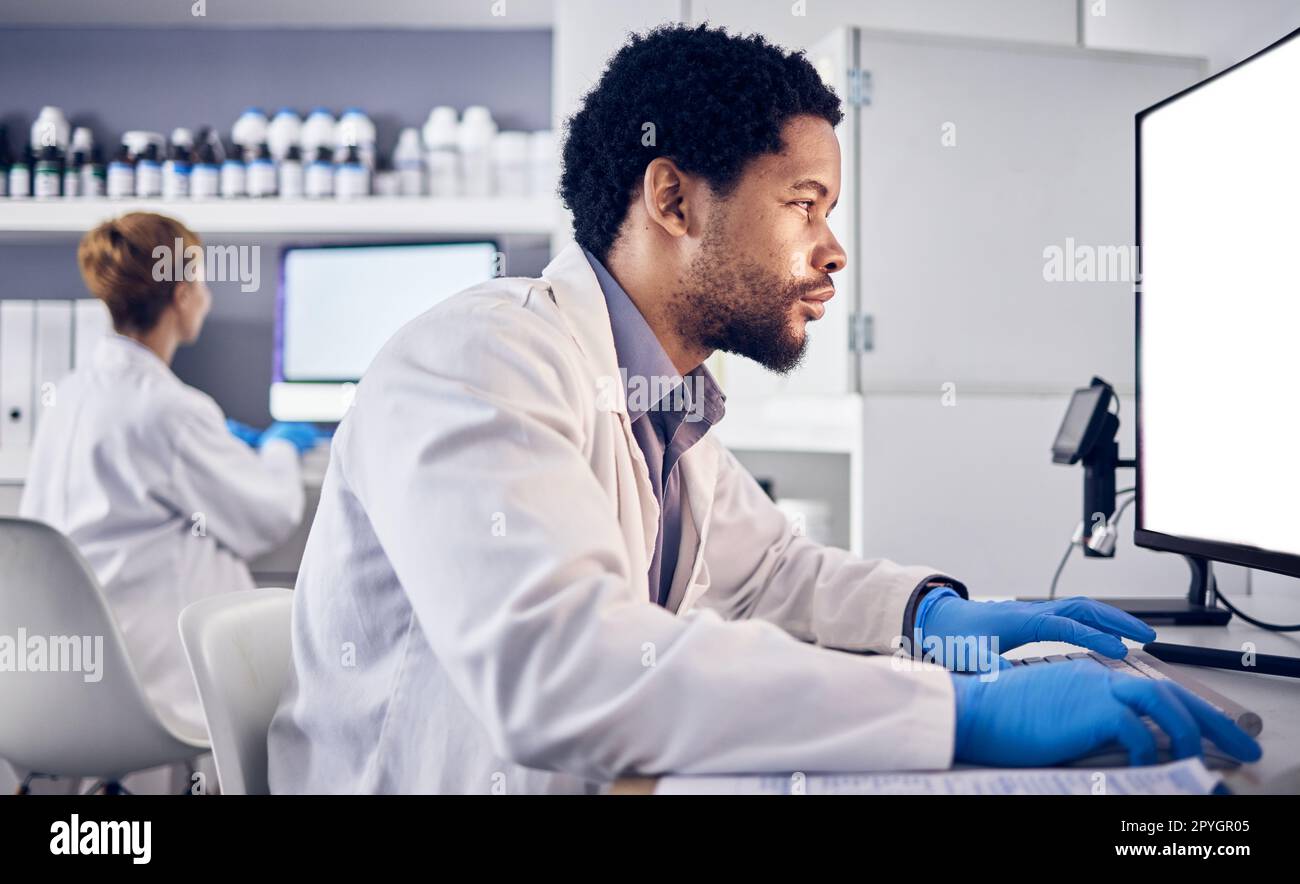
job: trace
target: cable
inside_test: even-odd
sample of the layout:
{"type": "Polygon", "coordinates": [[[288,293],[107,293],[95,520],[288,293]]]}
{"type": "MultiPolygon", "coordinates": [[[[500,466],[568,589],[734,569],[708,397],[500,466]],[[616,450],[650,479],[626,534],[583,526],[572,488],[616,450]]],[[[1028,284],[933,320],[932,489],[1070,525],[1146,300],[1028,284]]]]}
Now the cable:
{"type": "MultiPolygon", "coordinates": [[[[1063,570],[1076,543],[1073,539],[1068,546],[1058,565],[1050,585],[1048,600],[1055,600],[1058,582],[1063,570]]],[[[1116,529],[1125,509],[1137,499],[1135,494],[1123,502],[1108,525],[1107,530],[1116,529]]],[[[1136,491],[1134,486],[1116,491],[1116,496],[1136,491]]]]}
{"type": "Polygon", "coordinates": [[[1220,603],[1234,615],[1250,624],[1269,631],[1280,632],[1293,632],[1300,631],[1300,624],[1288,625],[1274,624],[1256,619],[1242,612],[1235,606],[1218,590],[1216,580],[1213,585],[1213,595],[1215,602],[1220,603]]]}
{"type": "Polygon", "coordinates": [[[1061,574],[1075,545],[1073,539],[1068,545],[1066,550],[1058,565],[1051,582],[1048,599],[1053,600],[1055,599],[1057,584],[1061,574]]]}

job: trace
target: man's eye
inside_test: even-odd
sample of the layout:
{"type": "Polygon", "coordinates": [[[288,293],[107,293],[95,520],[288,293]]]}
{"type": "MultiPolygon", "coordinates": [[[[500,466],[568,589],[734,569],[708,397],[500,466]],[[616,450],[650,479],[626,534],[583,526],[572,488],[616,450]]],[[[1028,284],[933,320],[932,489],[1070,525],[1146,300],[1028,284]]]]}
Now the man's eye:
{"type": "Polygon", "coordinates": [[[791,204],[801,207],[806,212],[810,213],[816,202],[812,200],[802,200],[798,201],[795,201],[791,204]]]}

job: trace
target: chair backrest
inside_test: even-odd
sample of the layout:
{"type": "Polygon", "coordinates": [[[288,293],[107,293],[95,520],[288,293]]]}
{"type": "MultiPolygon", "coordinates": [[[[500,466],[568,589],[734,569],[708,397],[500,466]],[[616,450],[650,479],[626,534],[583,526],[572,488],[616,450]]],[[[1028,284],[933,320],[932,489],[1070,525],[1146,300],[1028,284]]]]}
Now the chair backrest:
{"type": "Polygon", "coordinates": [[[292,591],[280,588],[264,588],[218,595],[191,604],[182,611],[179,620],[182,641],[192,669],[211,739],[218,779],[223,794],[267,794],[267,739],[270,724],[292,670],[290,627],[292,591]]]}
{"type": "Polygon", "coordinates": [[[131,772],[191,758],[207,751],[206,736],[165,721],[146,694],[126,651],[125,643],[93,572],[71,542],[53,527],[30,519],[0,518],[0,756],[23,769],[56,775],[116,778],[131,772]]]}

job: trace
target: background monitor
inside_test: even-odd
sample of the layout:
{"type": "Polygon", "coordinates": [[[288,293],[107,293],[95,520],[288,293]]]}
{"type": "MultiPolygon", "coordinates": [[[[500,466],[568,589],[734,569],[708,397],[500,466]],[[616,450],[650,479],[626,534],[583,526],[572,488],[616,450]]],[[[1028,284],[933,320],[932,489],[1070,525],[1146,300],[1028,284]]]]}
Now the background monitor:
{"type": "Polygon", "coordinates": [[[380,348],[402,325],[453,294],[489,279],[496,273],[499,249],[494,241],[471,242],[340,245],[286,248],[281,255],[281,271],[276,320],[273,381],[270,393],[270,412],[276,420],[338,422],[346,411],[352,386],[358,381],[380,348]]]}
{"type": "Polygon", "coordinates": [[[1297,149],[1300,141],[1300,42],[1295,33],[1242,63],[1138,114],[1138,234],[1141,274],[1138,301],[1138,517],[1135,540],[1139,545],[1300,576],[1300,262],[1300,179],[1297,149]]]}

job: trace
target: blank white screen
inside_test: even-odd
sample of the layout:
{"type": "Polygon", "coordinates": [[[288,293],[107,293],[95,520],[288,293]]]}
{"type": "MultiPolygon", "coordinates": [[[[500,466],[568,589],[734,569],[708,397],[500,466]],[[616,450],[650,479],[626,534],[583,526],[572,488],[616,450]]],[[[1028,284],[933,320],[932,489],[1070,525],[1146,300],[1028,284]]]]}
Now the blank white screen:
{"type": "Polygon", "coordinates": [[[1295,39],[1144,117],[1141,135],[1142,288],[1141,363],[1143,490],[1142,528],[1158,532],[1300,555],[1300,470],[1297,466],[1300,421],[1295,392],[1300,381],[1300,310],[1296,267],[1300,178],[1296,171],[1300,145],[1300,39],[1295,39]]]}
{"type": "Polygon", "coordinates": [[[285,381],[358,380],[381,347],[402,325],[446,298],[493,276],[495,247],[490,243],[382,246],[294,249],[285,254],[281,366],[285,381]]]}

